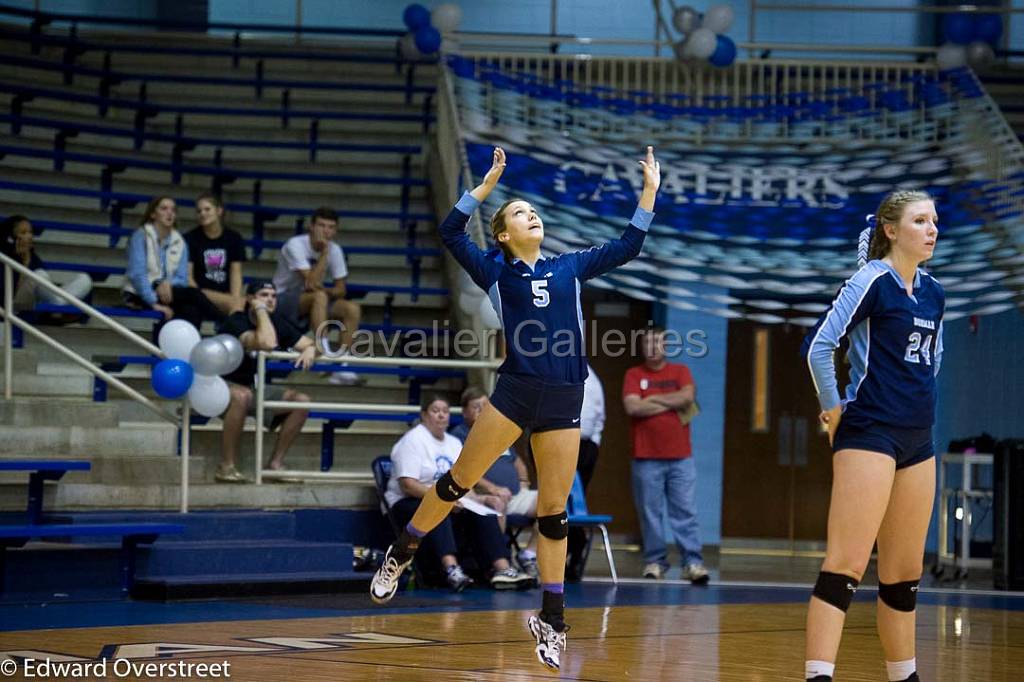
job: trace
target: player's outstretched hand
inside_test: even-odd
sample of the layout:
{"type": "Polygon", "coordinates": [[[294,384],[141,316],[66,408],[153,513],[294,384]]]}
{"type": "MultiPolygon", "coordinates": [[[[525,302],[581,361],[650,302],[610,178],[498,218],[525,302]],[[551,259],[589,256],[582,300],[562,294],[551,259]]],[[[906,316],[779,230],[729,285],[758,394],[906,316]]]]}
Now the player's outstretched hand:
{"type": "Polygon", "coordinates": [[[644,188],[652,190],[656,192],[659,188],[661,179],[660,168],[660,163],[655,158],[652,146],[648,146],[645,160],[638,161],[643,168],[644,178],[644,188]]]}
{"type": "Polygon", "coordinates": [[[499,147],[495,147],[492,158],[492,165],[483,180],[483,184],[493,189],[497,184],[506,166],[506,156],[504,150],[499,147]]]}
{"type": "Polygon", "coordinates": [[[493,152],[492,161],[492,166],[485,175],[481,184],[472,190],[471,194],[479,201],[484,201],[497,184],[506,166],[506,158],[504,150],[499,147],[495,147],[493,152]]]}

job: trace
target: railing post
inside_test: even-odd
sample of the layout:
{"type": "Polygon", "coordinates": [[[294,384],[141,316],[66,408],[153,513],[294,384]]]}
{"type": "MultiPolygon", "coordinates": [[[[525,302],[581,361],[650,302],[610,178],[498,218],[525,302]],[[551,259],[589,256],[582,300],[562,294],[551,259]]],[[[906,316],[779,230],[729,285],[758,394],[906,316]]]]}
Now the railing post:
{"type": "Polygon", "coordinates": [[[291,91],[287,89],[282,91],[281,100],[281,120],[282,128],[287,128],[289,123],[290,92],[291,91]]]}
{"type": "Polygon", "coordinates": [[[264,351],[258,351],[257,356],[256,398],[255,451],[255,471],[254,480],[256,484],[262,484],[262,470],[263,448],[264,410],[266,371],[266,355],[264,351]]]}
{"type": "Polygon", "coordinates": [[[189,470],[190,448],[190,431],[191,427],[190,410],[190,403],[187,395],[182,401],[181,432],[181,488],[180,513],[188,513],[189,503],[189,470]]]}
{"type": "Polygon", "coordinates": [[[13,393],[13,351],[12,342],[13,326],[11,320],[13,312],[13,270],[4,262],[4,304],[4,394],[6,400],[11,400],[13,393]]]}

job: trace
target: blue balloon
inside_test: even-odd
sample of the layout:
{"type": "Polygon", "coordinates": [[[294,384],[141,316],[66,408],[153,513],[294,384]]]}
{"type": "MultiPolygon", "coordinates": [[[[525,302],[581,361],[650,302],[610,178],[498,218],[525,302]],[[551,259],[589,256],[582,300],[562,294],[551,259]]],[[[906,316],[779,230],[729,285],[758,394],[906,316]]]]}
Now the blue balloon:
{"type": "Polygon", "coordinates": [[[973,15],[961,12],[946,15],[943,20],[943,28],[947,41],[960,45],[965,45],[975,40],[975,23],[973,15]]]}
{"type": "Polygon", "coordinates": [[[153,367],[151,379],[154,390],[161,397],[169,399],[176,399],[185,395],[193,384],[194,373],[190,364],[182,360],[172,359],[167,359],[160,362],[153,367]]]}
{"type": "Polygon", "coordinates": [[[994,45],[1000,37],[1003,29],[1002,18],[997,14],[988,13],[976,15],[974,25],[974,38],[994,45]]]}
{"type": "Polygon", "coordinates": [[[423,54],[431,54],[437,51],[440,47],[442,38],[439,31],[432,26],[428,25],[421,27],[415,31],[414,37],[416,46],[423,54]]]}
{"type": "Polygon", "coordinates": [[[734,41],[726,35],[717,35],[717,44],[715,50],[709,59],[710,63],[719,67],[726,67],[732,64],[735,60],[737,53],[737,49],[734,41]]]}
{"type": "Polygon", "coordinates": [[[403,12],[403,21],[410,31],[415,32],[418,28],[430,25],[431,16],[430,11],[422,5],[418,4],[410,4],[403,12]]]}

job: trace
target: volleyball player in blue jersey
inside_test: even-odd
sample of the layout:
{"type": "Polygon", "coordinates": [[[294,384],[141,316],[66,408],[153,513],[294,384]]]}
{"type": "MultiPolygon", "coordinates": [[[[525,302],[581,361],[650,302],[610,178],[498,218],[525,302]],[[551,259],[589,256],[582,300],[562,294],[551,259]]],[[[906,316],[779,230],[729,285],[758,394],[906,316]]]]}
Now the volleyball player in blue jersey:
{"type": "Polygon", "coordinates": [[[412,520],[389,550],[371,585],[371,597],[380,604],[393,598],[400,575],[411,561],[422,536],[438,525],[495,461],[527,428],[531,433],[531,444],[538,472],[538,560],[543,592],[542,610],[528,622],[537,643],[536,654],[542,663],[557,670],[565,639],[563,586],[568,528],[565,505],[575,475],[584,380],[587,376],[580,294],[582,282],[609,271],[638,255],[653,217],[654,199],[660,183],[660,167],[650,146],[642,165],[644,180],[637,210],[622,236],[602,246],[547,258],[540,253],[545,228],[535,209],[525,200],[513,199],[502,204],[491,219],[491,229],[503,257],[491,257],[474,244],[464,230],[470,215],[495,187],[505,167],[505,152],[496,147],[491,167],[480,185],[463,196],[439,228],[444,244],[477,285],[484,289],[502,320],[508,356],[500,368],[495,392],[470,431],[460,458],[423,499],[412,520]]]}
{"type": "Polygon", "coordinates": [[[831,681],[846,613],[877,540],[879,588],[877,626],[886,659],[889,680],[917,681],[915,650],[916,599],[935,488],[935,462],[931,431],[935,418],[936,382],[942,351],[942,321],[946,297],[940,284],[918,266],[932,256],[938,233],[934,201],[924,192],[896,191],[883,198],[862,267],[843,286],[828,312],[806,338],[803,347],[822,409],[821,417],[833,448],[833,476],[826,555],[811,597],[807,620],[805,679],[831,681]],[[837,387],[833,354],[843,336],[849,339],[850,382],[842,399],[837,387]]]}

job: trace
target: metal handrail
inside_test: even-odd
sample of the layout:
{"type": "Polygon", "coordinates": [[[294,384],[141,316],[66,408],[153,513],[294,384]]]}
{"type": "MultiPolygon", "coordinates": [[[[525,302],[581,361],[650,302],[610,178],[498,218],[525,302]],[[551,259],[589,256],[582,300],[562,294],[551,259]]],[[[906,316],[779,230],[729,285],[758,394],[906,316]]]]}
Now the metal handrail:
{"type": "Polygon", "coordinates": [[[52,283],[5,254],[0,253],[0,265],[3,269],[4,287],[3,306],[0,310],[4,320],[4,398],[10,401],[13,397],[13,326],[17,327],[100,379],[115,387],[162,419],[179,427],[181,434],[181,488],[180,511],[185,514],[188,510],[188,485],[190,445],[190,411],[187,398],[182,401],[182,413],[180,417],[161,407],[153,401],[62,343],[44,333],[14,312],[14,297],[13,274],[16,270],[21,276],[30,278],[35,284],[56,295],[91,318],[100,321],[123,338],[141,347],[151,354],[161,358],[167,357],[159,348],[103,313],[52,283]]]}

